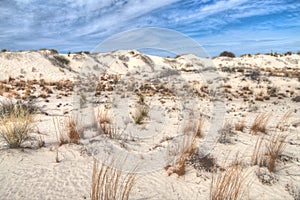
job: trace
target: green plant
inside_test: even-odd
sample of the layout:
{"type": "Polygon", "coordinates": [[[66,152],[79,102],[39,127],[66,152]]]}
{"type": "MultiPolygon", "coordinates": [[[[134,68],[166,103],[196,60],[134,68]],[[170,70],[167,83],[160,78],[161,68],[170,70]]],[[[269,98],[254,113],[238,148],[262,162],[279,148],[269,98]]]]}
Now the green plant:
{"type": "Polygon", "coordinates": [[[142,106],[138,106],[133,116],[133,119],[136,124],[142,124],[144,119],[148,116],[149,110],[148,106],[144,105],[140,105],[142,106]]]}
{"type": "Polygon", "coordinates": [[[138,93],[139,100],[138,98],[138,104],[142,105],[145,104],[145,97],[142,95],[144,94],[138,93]]]}
{"type": "Polygon", "coordinates": [[[136,174],[132,172],[125,174],[121,169],[117,169],[113,167],[113,161],[107,166],[103,163],[99,166],[96,160],[94,160],[92,179],[91,198],[93,200],[128,200],[131,192],[136,182],[136,174]]]}

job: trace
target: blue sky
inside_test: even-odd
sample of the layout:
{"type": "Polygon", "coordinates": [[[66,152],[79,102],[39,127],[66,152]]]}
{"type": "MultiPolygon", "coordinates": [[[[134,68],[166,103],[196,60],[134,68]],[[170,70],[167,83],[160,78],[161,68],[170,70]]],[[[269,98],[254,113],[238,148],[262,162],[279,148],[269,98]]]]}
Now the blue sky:
{"type": "Polygon", "coordinates": [[[228,50],[238,54],[276,51],[280,52],[291,51],[296,52],[300,50],[300,0],[183,0],[179,1],[175,0],[69,0],[62,1],[36,0],[0,0],[0,48],[16,50],[26,49],[55,48],[61,52],[85,50],[91,50],[98,44],[110,36],[117,33],[135,28],[148,27],[161,27],[175,30],[187,35],[201,44],[212,56],[217,55],[224,50],[228,50]]]}

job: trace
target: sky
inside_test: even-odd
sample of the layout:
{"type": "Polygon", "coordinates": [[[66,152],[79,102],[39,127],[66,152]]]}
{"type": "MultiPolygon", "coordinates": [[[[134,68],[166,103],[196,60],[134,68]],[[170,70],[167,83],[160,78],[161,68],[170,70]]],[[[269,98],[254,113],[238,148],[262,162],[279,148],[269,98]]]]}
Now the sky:
{"type": "Polygon", "coordinates": [[[54,0],[0,0],[0,49],[23,50],[46,48],[54,48],[60,52],[75,51],[91,51],[100,43],[115,34],[137,28],[156,27],[177,31],[191,38],[197,42],[212,56],[217,55],[224,50],[231,51],[238,55],[246,53],[263,53],[272,52],[300,51],[300,0],[180,0],[66,0],[62,1],[54,0]]]}

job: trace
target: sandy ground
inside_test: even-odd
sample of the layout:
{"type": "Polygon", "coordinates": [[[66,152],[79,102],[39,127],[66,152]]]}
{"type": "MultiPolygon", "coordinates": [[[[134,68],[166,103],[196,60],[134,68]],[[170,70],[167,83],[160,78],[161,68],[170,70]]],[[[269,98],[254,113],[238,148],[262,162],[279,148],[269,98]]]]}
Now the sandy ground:
{"type": "Polygon", "coordinates": [[[40,108],[35,117],[35,127],[30,140],[25,142],[20,149],[11,149],[0,139],[0,199],[90,199],[93,164],[94,158],[107,164],[110,159],[122,160],[122,165],[115,166],[127,171],[135,168],[138,178],[129,199],[209,199],[212,171],[199,168],[204,160],[194,159],[187,161],[184,175],[180,176],[174,173],[169,176],[164,167],[173,164],[182,155],[186,145],[191,145],[191,136],[187,127],[196,123],[200,116],[203,121],[202,132],[203,137],[195,140],[200,152],[216,159],[215,164],[218,168],[228,165],[238,154],[238,159],[242,162],[243,170],[248,173],[244,199],[300,199],[300,193],[300,106],[300,56],[293,54],[288,56],[276,57],[268,55],[254,55],[234,58],[220,57],[212,59],[201,59],[193,55],[184,55],[173,58],[168,58],[146,55],[134,50],[123,50],[107,53],[59,55],[47,50],[41,51],[7,52],[0,53],[0,100],[13,99],[33,102],[40,108]],[[276,169],[271,173],[264,167],[249,164],[258,138],[264,134],[267,142],[273,134],[283,134],[287,136],[284,144],[287,146],[276,162],[276,169]],[[65,118],[76,113],[79,128],[84,128],[79,144],[68,144],[58,145],[59,129],[64,132],[65,118]],[[97,117],[98,109],[108,112],[112,119],[111,125],[114,131],[111,137],[94,131],[100,126],[92,124],[97,117]],[[253,122],[258,115],[263,113],[269,116],[266,133],[250,134],[253,122]],[[140,125],[134,122],[134,115],[138,106],[147,106],[149,113],[140,125]],[[235,124],[243,122],[245,126],[243,131],[235,130],[235,124]],[[38,147],[36,139],[41,136],[45,143],[44,147],[38,147]],[[290,114],[284,121],[283,118],[286,113],[290,114]]]}

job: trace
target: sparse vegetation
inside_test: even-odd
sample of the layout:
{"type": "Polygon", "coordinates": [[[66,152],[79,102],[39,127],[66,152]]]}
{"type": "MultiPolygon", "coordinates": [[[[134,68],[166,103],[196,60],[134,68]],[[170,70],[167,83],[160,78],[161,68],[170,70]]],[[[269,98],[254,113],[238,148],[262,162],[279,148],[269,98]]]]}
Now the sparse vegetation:
{"type": "Polygon", "coordinates": [[[99,168],[99,165],[96,160],[94,160],[93,173],[92,177],[91,200],[128,200],[136,182],[136,173],[132,172],[126,174],[120,169],[113,168],[113,161],[107,166],[102,163],[99,168]]]}

